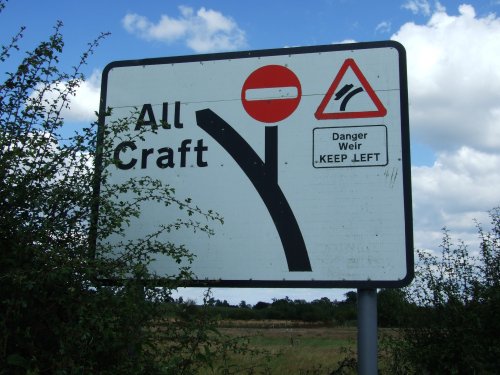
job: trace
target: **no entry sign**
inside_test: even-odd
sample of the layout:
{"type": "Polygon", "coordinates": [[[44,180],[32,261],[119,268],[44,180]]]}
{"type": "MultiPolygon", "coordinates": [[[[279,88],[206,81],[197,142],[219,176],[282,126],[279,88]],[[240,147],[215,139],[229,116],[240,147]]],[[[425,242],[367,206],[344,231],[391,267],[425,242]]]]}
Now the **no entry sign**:
{"type": "MultiPolygon", "coordinates": [[[[177,199],[191,199],[200,209],[217,211],[224,219],[224,225],[213,225],[214,234],[195,233],[181,226],[178,230],[163,234],[157,239],[185,245],[196,257],[191,269],[203,284],[222,286],[327,287],[386,287],[407,285],[413,277],[413,259],[407,87],[405,51],[399,43],[384,42],[319,46],[112,62],[103,71],[101,110],[112,108],[112,115],[100,119],[101,131],[112,121],[126,118],[138,110],[138,116],[119,137],[110,140],[115,163],[108,166],[108,183],[123,183],[131,178],[149,176],[175,188],[177,199]]],[[[126,235],[129,240],[142,238],[159,226],[174,222],[182,213],[174,207],[152,202],[143,204],[143,216],[131,220],[126,235]]],[[[158,257],[149,267],[160,275],[174,275],[179,265],[168,257],[158,257]]],[[[124,202],[131,198],[125,194],[116,198],[124,202]]],[[[122,239],[110,237],[106,242],[117,243],[122,239]]]]}
{"type": "Polygon", "coordinates": [[[267,65],[252,72],[245,82],[242,88],[241,101],[247,113],[256,120],[266,123],[274,123],[285,119],[292,114],[299,104],[301,97],[301,87],[300,82],[296,75],[289,69],[280,65],[267,65]]]}

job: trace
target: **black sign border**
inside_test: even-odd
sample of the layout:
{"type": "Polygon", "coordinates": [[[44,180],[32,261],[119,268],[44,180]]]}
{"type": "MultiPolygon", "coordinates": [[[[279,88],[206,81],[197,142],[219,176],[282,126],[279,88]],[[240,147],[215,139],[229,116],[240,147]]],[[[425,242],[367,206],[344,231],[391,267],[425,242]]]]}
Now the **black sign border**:
{"type": "MultiPolygon", "coordinates": [[[[404,278],[397,280],[263,280],[229,280],[225,279],[213,280],[192,280],[181,283],[186,287],[226,287],[249,288],[356,288],[360,289],[405,287],[410,284],[414,277],[414,259],[411,172],[410,140],[408,101],[408,90],[406,52],[402,44],[395,41],[379,41],[375,42],[367,42],[270,49],[179,56],[116,61],[110,63],[104,68],[102,76],[97,141],[97,150],[103,146],[104,133],[108,75],[111,69],[123,67],[214,61],[220,60],[252,58],[341,51],[386,48],[393,48],[398,51],[399,61],[399,74],[402,162],[403,200],[405,220],[406,264],[406,274],[404,278]]],[[[95,257],[95,251],[97,243],[97,225],[99,209],[98,202],[102,165],[102,156],[97,152],[95,160],[95,177],[93,185],[94,202],[92,209],[90,232],[90,257],[95,257]]],[[[124,280],[99,280],[105,284],[114,285],[122,284],[124,280]]]]}

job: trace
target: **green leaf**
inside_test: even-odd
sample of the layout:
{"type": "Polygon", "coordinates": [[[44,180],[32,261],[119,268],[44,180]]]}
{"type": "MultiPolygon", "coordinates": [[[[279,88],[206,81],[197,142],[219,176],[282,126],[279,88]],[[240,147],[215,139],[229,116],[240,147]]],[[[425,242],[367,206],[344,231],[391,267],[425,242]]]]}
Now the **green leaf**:
{"type": "Polygon", "coordinates": [[[19,354],[15,353],[17,354],[12,354],[8,356],[6,362],[10,365],[14,366],[21,367],[27,370],[29,367],[29,360],[28,360],[19,354]]]}

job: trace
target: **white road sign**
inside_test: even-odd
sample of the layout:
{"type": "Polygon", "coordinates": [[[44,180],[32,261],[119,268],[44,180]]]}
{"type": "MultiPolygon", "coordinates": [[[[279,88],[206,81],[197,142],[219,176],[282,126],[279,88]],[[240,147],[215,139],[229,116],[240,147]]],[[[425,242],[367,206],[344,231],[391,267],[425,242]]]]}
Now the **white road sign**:
{"type": "MultiPolygon", "coordinates": [[[[101,127],[128,115],[135,107],[140,113],[139,120],[129,126],[128,134],[146,130],[144,139],[120,137],[113,140],[114,155],[118,162],[110,167],[111,181],[118,183],[134,176],[152,176],[174,187],[179,198],[189,197],[201,208],[214,210],[224,218],[224,225],[214,225],[215,234],[210,237],[181,229],[161,238],[185,245],[196,257],[192,268],[199,280],[220,286],[382,287],[407,285],[413,277],[413,262],[408,111],[405,50],[399,43],[383,42],[319,46],[113,62],[104,69],[100,108],[113,108],[112,115],[101,119],[101,127]],[[147,131],[154,125],[158,126],[157,132],[147,131]]],[[[160,222],[174,221],[180,213],[161,204],[147,204],[140,220],[132,221],[128,233],[129,238],[139,238],[160,222]]],[[[173,274],[179,265],[166,257],[157,259],[150,267],[159,274],[173,274]]]]}

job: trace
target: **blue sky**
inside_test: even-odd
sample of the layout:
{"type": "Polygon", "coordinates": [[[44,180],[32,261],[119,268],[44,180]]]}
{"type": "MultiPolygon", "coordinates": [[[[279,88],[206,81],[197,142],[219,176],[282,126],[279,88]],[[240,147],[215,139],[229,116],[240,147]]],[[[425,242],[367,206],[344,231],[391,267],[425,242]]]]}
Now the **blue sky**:
{"type": "MultiPolygon", "coordinates": [[[[77,63],[80,54],[89,42],[101,32],[110,32],[84,70],[88,80],[80,89],[66,118],[71,126],[78,127],[91,120],[97,107],[101,71],[110,61],[215,52],[317,45],[354,41],[358,42],[394,39],[402,43],[407,50],[411,128],[415,247],[433,250],[439,245],[442,227],[450,228],[455,238],[473,244],[477,239],[472,219],[488,224],[486,211],[500,204],[500,165],[500,0],[453,1],[403,0],[372,1],[364,0],[299,0],[207,1],[65,1],[61,0],[31,1],[11,0],[0,15],[0,34],[4,44],[22,24],[27,27],[20,49],[27,50],[49,35],[57,19],[64,22],[65,49],[61,63],[69,67],[77,63]]],[[[345,290],[215,290],[215,297],[236,302],[243,299],[250,303],[284,297],[312,299],[319,297],[340,298],[345,290]]],[[[199,292],[185,291],[186,295],[193,296],[199,292]]],[[[3,71],[9,69],[9,64],[1,66],[3,71]]]]}

